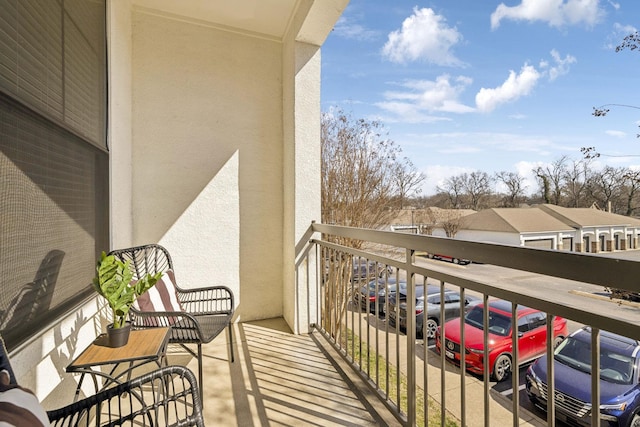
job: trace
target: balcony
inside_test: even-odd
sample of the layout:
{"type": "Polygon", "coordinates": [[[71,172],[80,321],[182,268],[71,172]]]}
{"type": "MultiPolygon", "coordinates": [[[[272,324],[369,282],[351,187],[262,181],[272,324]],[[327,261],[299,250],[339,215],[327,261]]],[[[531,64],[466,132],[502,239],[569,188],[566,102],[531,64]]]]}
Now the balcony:
{"type": "MultiPolygon", "coordinates": [[[[297,260],[298,298],[308,301],[310,318],[318,317],[309,334],[292,335],[282,319],[240,323],[234,326],[239,355],[235,364],[228,363],[227,350],[218,339],[205,348],[205,420],[212,425],[265,425],[269,424],[366,425],[555,425],[556,398],[550,399],[547,413],[533,408],[522,390],[524,369],[515,369],[505,382],[497,384],[487,375],[465,374],[434,351],[432,341],[416,340],[414,317],[408,316],[406,334],[389,325],[384,318],[364,311],[352,303],[352,294],[358,287],[334,260],[358,257],[391,267],[410,284],[428,283],[476,294],[483,298],[497,298],[542,310],[550,320],[559,315],[578,325],[590,325],[593,331],[592,361],[598,361],[599,330],[608,331],[635,338],[640,337],[639,310],[634,305],[612,302],[604,292],[605,286],[640,292],[637,282],[640,265],[635,261],[584,254],[550,251],[344,227],[312,224],[310,239],[297,260]],[[424,252],[446,253],[473,260],[474,265],[462,267],[425,259],[417,255],[424,252]],[[359,249],[337,243],[354,239],[363,243],[359,249]]],[[[593,395],[600,396],[599,364],[595,363],[590,388],[593,395]]],[[[413,286],[407,286],[407,312],[414,311],[413,286]]],[[[592,425],[601,425],[597,412],[586,416],[592,425]]],[[[553,351],[553,341],[547,339],[546,354],[553,351]]],[[[555,397],[554,386],[550,381],[547,394],[555,397]]],[[[512,364],[520,365],[516,355],[512,364]]]]}

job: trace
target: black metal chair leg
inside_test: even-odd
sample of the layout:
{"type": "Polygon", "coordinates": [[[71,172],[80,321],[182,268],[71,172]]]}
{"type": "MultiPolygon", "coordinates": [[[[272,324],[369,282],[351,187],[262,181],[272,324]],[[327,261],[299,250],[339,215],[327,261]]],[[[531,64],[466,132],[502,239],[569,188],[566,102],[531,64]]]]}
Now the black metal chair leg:
{"type": "Polygon", "coordinates": [[[202,350],[202,345],[203,344],[199,343],[197,344],[198,348],[198,376],[199,376],[198,380],[200,388],[200,400],[202,404],[203,402],[203,390],[204,388],[203,381],[202,350]]]}
{"type": "Polygon", "coordinates": [[[229,323],[229,327],[228,325],[229,331],[230,350],[231,354],[231,361],[233,364],[234,360],[234,355],[233,342],[233,338],[232,323],[229,323]]]}

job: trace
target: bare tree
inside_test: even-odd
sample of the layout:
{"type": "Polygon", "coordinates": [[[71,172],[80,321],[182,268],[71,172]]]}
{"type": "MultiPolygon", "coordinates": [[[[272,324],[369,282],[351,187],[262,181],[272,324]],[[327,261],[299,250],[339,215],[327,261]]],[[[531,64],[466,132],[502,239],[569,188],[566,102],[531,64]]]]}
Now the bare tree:
{"type": "Polygon", "coordinates": [[[450,208],[457,209],[461,207],[462,197],[464,189],[463,184],[462,176],[458,175],[459,176],[453,176],[446,179],[442,187],[438,186],[437,188],[437,192],[446,194],[449,202],[450,208]]]}
{"type": "Polygon", "coordinates": [[[447,237],[454,238],[457,233],[460,229],[461,225],[461,219],[462,215],[460,212],[453,210],[448,210],[445,214],[441,224],[445,233],[447,237]]]}
{"type": "Polygon", "coordinates": [[[465,173],[448,178],[441,187],[436,188],[439,192],[447,194],[449,201],[449,207],[453,209],[466,208],[477,210],[481,207],[483,202],[491,193],[491,187],[492,179],[486,172],[480,171],[476,171],[469,174],[465,173]]]}
{"type": "Polygon", "coordinates": [[[411,161],[405,157],[401,162],[397,163],[394,177],[398,192],[399,208],[402,209],[407,198],[418,196],[421,192],[420,184],[427,178],[423,173],[418,171],[411,161]]]}
{"type": "MultiPolygon", "coordinates": [[[[321,190],[323,222],[362,228],[376,229],[388,225],[395,213],[391,208],[394,202],[411,194],[423,179],[406,159],[402,161],[398,160],[401,150],[389,137],[381,122],[353,118],[339,109],[321,115],[321,190]]],[[[355,258],[343,252],[329,252],[322,256],[326,266],[325,282],[332,291],[327,293],[327,298],[331,298],[333,313],[326,317],[338,323],[332,330],[337,330],[335,338],[339,340],[343,329],[341,323],[348,305],[355,258]]],[[[333,242],[355,248],[362,248],[363,241],[338,237],[333,242]]]]}
{"type": "Polygon", "coordinates": [[[616,47],[616,53],[624,49],[635,50],[640,47],[640,33],[637,31],[628,35],[623,39],[623,43],[616,47]]]}
{"type": "MultiPolygon", "coordinates": [[[[391,209],[399,194],[401,185],[406,197],[421,181],[419,175],[409,168],[413,164],[398,160],[401,148],[387,137],[387,132],[380,122],[353,118],[340,110],[322,113],[321,122],[322,193],[322,222],[355,227],[376,229],[388,225],[395,212],[391,209]],[[398,181],[400,177],[411,179],[408,183],[398,181]]],[[[338,239],[339,243],[358,248],[363,243],[350,240],[344,241],[338,239]]]]}
{"type": "Polygon", "coordinates": [[[631,217],[638,208],[637,203],[638,203],[637,199],[640,192],[640,171],[626,170],[622,175],[622,182],[621,195],[626,201],[626,207],[624,215],[631,217]]]}
{"type": "Polygon", "coordinates": [[[544,203],[549,204],[551,203],[550,188],[549,180],[547,176],[543,173],[541,169],[535,169],[534,172],[539,181],[539,185],[541,189],[541,195],[544,203]]]}
{"type": "Polygon", "coordinates": [[[566,173],[568,156],[562,156],[561,158],[555,161],[550,165],[540,166],[533,170],[540,181],[543,197],[546,203],[551,203],[557,205],[561,205],[562,199],[562,192],[563,178],[566,173]]]}
{"type": "Polygon", "coordinates": [[[480,209],[485,198],[491,194],[491,188],[492,180],[488,173],[481,171],[476,171],[469,174],[465,173],[461,175],[462,179],[463,187],[465,194],[468,198],[469,202],[469,208],[476,210],[480,209]]]}
{"type": "Polygon", "coordinates": [[[524,177],[518,174],[513,172],[502,171],[495,174],[495,178],[507,187],[507,192],[503,204],[506,207],[517,207],[522,199],[524,199],[525,193],[524,177]]]}
{"type": "Polygon", "coordinates": [[[612,211],[617,212],[620,199],[619,198],[621,187],[622,176],[625,171],[607,165],[602,171],[594,172],[591,176],[588,185],[588,190],[591,196],[601,209],[607,209],[611,202],[612,211]]]}
{"type": "Polygon", "coordinates": [[[566,196],[568,207],[578,207],[587,205],[586,194],[588,179],[589,181],[590,171],[589,166],[590,160],[586,159],[584,160],[573,160],[571,164],[566,168],[564,176],[564,192],[566,196]]]}

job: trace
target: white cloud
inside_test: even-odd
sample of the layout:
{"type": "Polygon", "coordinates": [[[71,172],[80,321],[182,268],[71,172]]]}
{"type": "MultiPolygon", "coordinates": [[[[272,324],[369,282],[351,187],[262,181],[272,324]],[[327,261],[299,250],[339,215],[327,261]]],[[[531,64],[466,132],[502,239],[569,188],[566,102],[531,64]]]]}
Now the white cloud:
{"type": "Polygon", "coordinates": [[[527,116],[523,114],[519,113],[515,114],[513,114],[508,117],[515,120],[523,120],[527,118],[527,116]]]}
{"type": "MultiPolygon", "coordinates": [[[[570,55],[566,55],[564,59],[560,57],[560,55],[554,48],[550,53],[554,61],[554,65],[549,68],[548,72],[549,80],[551,81],[555,80],[559,76],[567,74],[569,71],[569,65],[574,63],[577,61],[576,58],[570,55]]],[[[546,61],[545,64],[549,64],[546,61]]]]}
{"type": "Polygon", "coordinates": [[[611,136],[619,138],[623,138],[627,136],[627,133],[625,132],[613,130],[607,130],[605,133],[610,136],[611,136]]]}
{"type": "Polygon", "coordinates": [[[339,19],[334,27],[335,34],[346,39],[365,40],[371,40],[375,38],[380,34],[377,31],[365,28],[364,26],[354,22],[349,18],[343,15],[339,19]]]}
{"type": "Polygon", "coordinates": [[[390,61],[403,64],[408,62],[419,61],[448,66],[462,66],[462,62],[450,50],[457,44],[461,42],[463,38],[456,28],[448,26],[443,16],[435,14],[433,10],[428,8],[419,9],[415,7],[412,15],[405,19],[401,29],[391,32],[388,36],[388,40],[382,50],[383,55],[390,61]]]}
{"type": "Polygon", "coordinates": [[[557,27],[582,23],[586,24],[590,26],[598,22],[604,13],[599,4],[599,0],[522,0],[520,5],[509,7],[502,2],[491,15],[491,28],[495,29],[499,27],[501,21],[504,19],[547,22],[550,26],[557,27]]]}
{"type": "MultiPolygon", "coordinates": [[[[526,153],[527,157],[533,154],[546,156],[555,149],[565,148],[559,146],[546,136],[524,135],[514,133],[486,132],[448,132],[444,133],[413,134],[409,135],[414,141],[419,141],[419,146],[423,149],[428,149],[429,153],[447,154],[454,150],[458,153],[467,152],[482,152],[486,154],[507,153],[526,153]]],[[[408,145],[407,141],[403,142],[408,145]]]]}
{"type": "Polygon", "coordinates": [[[501,86],[494,88],[481,88],[476,95],[476,104],[479,111],[486,112],[490,112],[502,104],[513,101],[521,97],[529,94],[534,88],[541,76],[541,74],[531,65],[525,64],[518,75],[512,69],[507,79],[501,86]]]}
{"type": "Polygon", "coordinates": [[[442,187],[447,179],[460,174],[473,172],[476,169],[447,165],[428,165],[423,171],[427,177],[423,184],[423,188],[422,195],[436,195],[438,186],[442,187]]]}
{"type": "Polygon", "coordinates": [[[416,164],[425,164],[422,170],[428,177],[422,194],[429,195],[435,194],[436,185],[442,185],[446,179],[466,172],[468,173],[479,170],[485,171],[491,175],[500,171],[516,172],[522,176],[528,193],[538,191],[538,186],[533,169],[550,164],[553,161],[519,161],[523,158],[531,158],[554,159],[559,150],[574,152],[579,150],[560,146],[549,137],[511,133],[467,132],[451,132],[447,133],[413,134],[407,135],[408,140],[402,141],[402,145],[410,154],[416,164]],[[436,165],[428,164],[439,158],[441,162],[451,158],[452,165],[446,166],[442,164],[436,165]],[[461,166],[459,158],[465,158],[467,163],[461,166]],[[493,162],[501,158],[502,162],[493,162]]]}
{"type": "Polygon", "coordinates": [[[447,74],[437,77],[435,81],[425,80],[408,80],[400,84],[401,90],[388,91],[384,93],[385,101],[376,103],[378,107],[397,116],[399,121],[416,123],[425,121],[432,122],[435,118],[429,114],[438,113],[467,113],[475,111],[472,107],[466,106],[459,101],[459,97],[472,82],[470,78],[463,76],[452,78],[447,74]]]}
{"type": "Polygon", "coordinates": [[[381,115],[380,120],[386,123],[409,123],[413,124],[420,123],[432,123],[444,121],[451,121],[451,119],[444,117],[432,115],[418,110],[415,106],[409,103],[395,102],[381,102],[374,104],[386,111],[391,115],[381,115]]]}
{"type": "Polygon", "coordinates": [[[539,166],[545,167],[549,163],[539,162],[520,161],[515,164],[515,169],[518,174],[524,178],[523,183],[526,188],[526,193],[530,195],[533,194],[539,190],[539,185],[535,173],[532,171],[539,166]]]}

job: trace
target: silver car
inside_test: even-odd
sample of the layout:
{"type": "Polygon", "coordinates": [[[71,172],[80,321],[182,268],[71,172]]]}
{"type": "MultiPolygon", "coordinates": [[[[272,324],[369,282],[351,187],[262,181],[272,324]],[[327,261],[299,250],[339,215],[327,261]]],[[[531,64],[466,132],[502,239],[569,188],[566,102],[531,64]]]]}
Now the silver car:
{"type": "MultiPolygon", "coordinates": [[[[435,337],[436,331],[441,322],[441,310],[442,302],[440,292],[438,288],[438,292],[431,292],[427,293],[426,298],[427,303],[425,319],[425,296],[423,295],[416,298],[416,337],[430,339],[435,337]]],[[[444,303],[445,321],[460,316],[461,300],[460,295],[457,291],[446,289],[444,291],[444,303]]],[[[400,302],[399,311],[399,327],[406,330],[407,319],[406,308],[406,299],[400,302]]],[[[465,294],[463,313],[471,307],[482,302],[480,298],[465,294]]]]}

